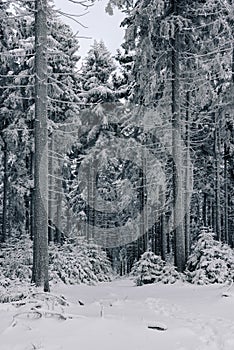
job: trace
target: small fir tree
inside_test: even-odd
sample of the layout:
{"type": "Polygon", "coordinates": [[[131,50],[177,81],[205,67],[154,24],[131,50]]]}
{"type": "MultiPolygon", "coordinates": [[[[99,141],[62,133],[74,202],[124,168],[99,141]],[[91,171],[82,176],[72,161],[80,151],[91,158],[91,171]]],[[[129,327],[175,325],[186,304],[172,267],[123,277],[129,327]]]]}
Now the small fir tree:
{"type": "Polygon", "coordinates": [[[135,263],[131,271],[131,275],[134,276],[134,280],[137,285],[140,286],[144,284],[150,284],[159,282],[168,283],[173,283],[180,278],[180,274],[176,270],[174,266],[166,264],[160,257],[156,255],[152,252],[146,252],[141,256],[140,260],[135,263]]]}
{"type": "Polygon", "coordinates": [[[98,245],[90,243],[92,244],[87,244],[87,255],[92,266],[93,271],[99,282],[106,282],[111,280],[111,266],[110,262],[107,257],[106,253],[98,246],[98,245]]]}
{"type": "Polygon", "coordinates": [[[76,240],[74,241],[70,240],[62,246],[56,246],[52,245],[50,251],[50,274],[52,281],[56,282],[61,281],[67,284],[78,284],[82,283],[92,285],[104,281],[111,281],[111,268],[110,263],[105,253],[97,246],[93,244],[89,244],[82,240],[76,240]]]}
{"type": "Polygon", "coordinates": [[[221,242],[214,239],[215,235],[212,230],[203,227],[197,241],[193,246],[191,255],[188,257],[186,274],[188,282],[196,284],[223,283],[233,278],[234,266],[234,257],[233,250],[227,245],[221,242]]]}

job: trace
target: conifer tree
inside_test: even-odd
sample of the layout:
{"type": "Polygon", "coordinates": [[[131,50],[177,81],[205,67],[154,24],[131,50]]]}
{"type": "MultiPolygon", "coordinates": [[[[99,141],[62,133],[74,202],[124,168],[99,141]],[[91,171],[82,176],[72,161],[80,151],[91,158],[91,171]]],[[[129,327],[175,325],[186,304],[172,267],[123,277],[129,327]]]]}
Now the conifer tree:
{"type": "Polygon", "coordinates": [[[116,94],[112,82],[112,74],[115,69],[114,60],[102,41],[100,42],[94,41],[83,63],[80,78],[80,92],[78,95],[81,100],[81,122],[80,133],[82,136],[78,147],[74,146],[72,157],[77,165],[73,171],[73,184],[72,186],[75,190],[70,193],[71,202],[74,210],[85,214],[86,219],[84,227],[85,233],[88,240],[94,236],[95,224],[95,203],[97,195],[96,188],[96,174],[98,163],[100,164],[100,159],[104,145],[107,140],[104,136],[101,136],[101,130],[114,120],[116,111],[113,107],[113,112],[109,106],[116,101],[116,94]],[[87,197],[86,200],[88,205],[84,208],[79,199],[82,193],[78,194],[76,190],[77,186],[76,185],[78,170],[83,160],[80,156],[82,153],[86,155],[83,164],[86,164],[87,185],[85,189],[87,197]],[[77,163],[77,156],[81,159],[77,163]]]}
{"type": "Polygon", "coordinates": [[[234,260],[233,250],[227,245],[223,243],[218,241],[214,239],[215,234],[209,229],[203,228],[192,248],[192,251],[188,259],[187,264],[187,269],[186,273],[189,282],[197,284],[224,283],[227,281],[232,280],[233,276],[234,260]]]}
{"type": "Polygon", "coordinates": [[[43,287],[45,291],[49,291],[48,260],[48,132],[47,127],[48,123],[47,112],[47,76],[48,72],[47,67],[47,0],[36,1],[35,28],[35,120],[34,124],[35,142],[35,157],[34,180],[34,228],[33,261],[32,281],[36,284],[37,287],[43,287]]]}

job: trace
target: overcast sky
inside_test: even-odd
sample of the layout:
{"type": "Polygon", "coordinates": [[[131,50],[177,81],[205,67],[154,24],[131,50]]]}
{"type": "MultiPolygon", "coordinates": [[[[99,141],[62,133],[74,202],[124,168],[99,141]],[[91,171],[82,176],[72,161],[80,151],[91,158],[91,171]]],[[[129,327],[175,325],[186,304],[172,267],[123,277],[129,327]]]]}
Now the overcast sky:
{"type": "MultiPolygon", "coordinates": [[[[124,33],[123,28],[120,28],[120,24],[123,18],[123,14],[116,9],[115,8],[113,17],[105,13],[105,7],[108,1],[109,0],[96,0],[95,4],[88,10],[89,13],[81,17],[77,18],[80,22],[88,28],[84,28],[72,20],[71,20],[63,16],[63,21],[69,24],[72,28],[74,32],[79,32],[78,36],[85,36],[93,38],[91,39],[79,39],[80,45],[80,49],[79,54],[83,57],[87,52],[94,39],[98,40],[103,39],[108,49],[114,54],[117,48],[119,48],[123,40],[124,33]]],[[[84,10],[81,6],[73,4],[67,0],[54,0],[56,7],[69,14],[75,14],[79,15],[84,14],[84,10]]]]}

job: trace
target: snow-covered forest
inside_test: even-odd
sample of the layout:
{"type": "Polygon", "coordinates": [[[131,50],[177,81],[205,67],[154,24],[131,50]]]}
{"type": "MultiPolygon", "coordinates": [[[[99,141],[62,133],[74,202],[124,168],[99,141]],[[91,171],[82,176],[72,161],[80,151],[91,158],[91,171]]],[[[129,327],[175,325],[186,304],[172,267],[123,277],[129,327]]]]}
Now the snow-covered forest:
{"type": "Polygon", "coordinates": [[[123,12],[124,41],[113,55],[103,41],[94,40],[86,56],[80,57],[79,35],[73,32],[64,19],[71,18],[78,24],[85,25],[85,12],[91,11],[96,0],[63,0],[76,4],[77,14],[69,14],[57,9],[52,0],[0,0],[0,288],[0,342],[2,350],[57,349],[130,349],[148,350],[158,348],[168,350],[232,350],[234,345],[233,282],[234,276],[234,0],[109,0],[105,10],[112,17],[117,8],[123,12]]]}

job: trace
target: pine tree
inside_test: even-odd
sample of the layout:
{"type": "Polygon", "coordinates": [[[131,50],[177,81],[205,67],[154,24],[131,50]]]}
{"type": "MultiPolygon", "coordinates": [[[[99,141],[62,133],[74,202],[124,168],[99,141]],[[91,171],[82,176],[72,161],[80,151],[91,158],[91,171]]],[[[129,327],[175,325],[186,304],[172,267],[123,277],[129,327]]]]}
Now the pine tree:
{"type": "Polygon", "coordinates": [[[95,41],[83,62],[80,78],[80,91],[79,96],[82,104],[80,113],[81,123],[79,130],[81,136],[79,144],[74,146],[71,154],[74,164],[72,171],[72,190],[70,194],[71,202],[74,211],[78,213],[84,213],[86,219],[81,222],[83,232],[86,236],[88,240],[93,238],[95,233],[95,202],[97,197],[96,186],[96,180],[95,178],[98,165],[102,163],[101,159],[106,158],[103,152],[106,143],[110,143],[109,137],[104,135],[109,123],[113,123],[116,119],[116,105],[111,104],[116,101],[116,94],[112,82],[112,74],[115,69],[114,61],[109,52],[102,41],[100,42],[95,41]],[[77,176],[81,165],[87,176],[87,184],[84,189],[84,193],[79,193],[79,188],[77,185],[77,176]],[[86,196],[86,201],[87,205],[85,205],[82,196],[86,196]]]}
{"type": "Polygon", "coordinates": [[[70,238],[64,245],[60,246],[51,245],[50,250],[50,272],[51,280],[55,282],[58,281],[62,281],[67,284],[78,284],[82,283],[92,285],[97,283],[111,280],[112,272],[110,263],[104,251],[103,251],[97,246],[93,244],[88,244],[82,239],[76,236],[74,239],[70,238]]]}
{"type": "Polygon", "coordinates": [[[167,264],[158,256],[153,253],[154,252],[146,251],[140,258],[132,267],[131,274],[134,278],[135,283],[139,286],[146,284],[150,284],[159,282],[168,283],[173,283],[177,280],[181,278],[179,273],[176,270],[174,266],[167,264]]]}
{"type": "MultiPolygon", "coordinates": [[[[26,47],[22,48],[23,34],[23,27],[19,18],[14,19],[18,4],[14,4],[11,8],[7,2],[1,5],[1,16],[2,20],[1,29],[1,51],[0,55],[1,59],[1,91],[0,108],[1,114],[0,131],[3,142],[4,150],[4,165],[3,210],[2,239],[4,241],[7,235],[10,235],[9,222],[16,221],[15,229],[23,231],[23,227],[20,224],[24,215],[21,211],[20,208],[24,199],[24,195],[27,191],[28,180],[24,176],[26,172],[21,169],[18,179],[16,171],[19,170],[21,161],[16,156],[17,152],[23,158],[28,151],[28,136],[27,127],[25,122],[21,115],[25,110],[24,108],[25,100],[19,99],[19,95],[24,88],[24,77],[26,73],[24,68],[23,61],[28,53],[26,47]],[[13,200],[13,196],[18,198],[13,200]],[[21,139],[19,144],[18,137],[21,139]],[[18,188],[22,191],[17,191],[18,188]],[[18,135],[18,128],[20,130],[18,135]]],[[[27,15],[24,21],[27,22],[27,15]]]]}
{"type": "Polygon", "coordinates": [[[33,261],[32,282],[38,287],[43,287],[45,291],[49,291],[48,260],[48,175],[48,133],[47,126],[48,122],[47,115],[47,46],[47,0],[40,1],[36,1],[35,28],[35,119],[34,123],[35,143],[35,156],[34,179],[34,228],[33,261]]]}
{"type": "Polygon", "coordinates": [[[99,103],[111,102],[115,100],[115,96],[112,85],[111,80],[111,76],[116,67],[110,53],[105,46],[103,41],[99,42],[95,41],[88,53],[83,63],[81,76],[82,80],[82,90],[81,95],[84,100],[84,104],[89,103],[94,104],[98,102],[99,103]]]}
{"type": "Polygon", "coordinates": [[[221,283],[225,283],[233,278],[234,258],[233,250],[227,245],[214,239],[215,234],[210,230],[204,227],[199,235],[197,242],[195,242],[192,248],[192,252],[189,257],[187,263],[187,270],[186,272],[188,281],[192,283],[198,284],[221,283]]]}
{"type": "MultiPolygon", "coordinates": [[[[15,235],[26,231],[33,237],[33,213],[32,185],[34,156],[33,151],[33,139],[34,99],[34,67],[34,23],[32,3],[22,6],[21,1],[16,1],[13,6],[7,5],[7,15],[4,22],[9,26],[9,40],[5,52],[1,57],[6,57],[6,68],[10,72],[1,77],[5,79],[2,97],[2,121],[6,124],[2,130],[3,135],[8,140],[7,145],[8,151],[4,153],[9,158],[5,163],[8,168],[6,179],[7,191],[7,216],[4,210],[4,216],[11,225],[3,225],[3,230],[9,229],[7,234],[15,235]],[[16,20],[12,21],[15,15],[16,20]]],[[[49,96],[48,111],[50,135],[59,126],[59,122],[68,121],[78,123],[78,99],[76,95],[77,89],[76,68],[78,44],[69,27],[56,18],[53,10],[48,7],[49,17],[48,37],[51,48],[48,53],[48,92],[49,96]]],[[[49,178],[54,178],[56,170],[49,178]]],[[[56,156],[50,153],[50,159],[56,156]]],[[[58,133],[61,139],[61,129],[58,133]]]]}
{"type": "Polygon", "coordinates": [[[50,143],[49,152],[49,232],[50,240],[54,240],[61,244],[62,240],[62,232],[64,228],[64,212],[69,209],[69,203],[63,195],[63,171],[64,163],[61,156],[67,151],[64,148],[64,138],[68,129],[72,127],[74,132],[80,124],[79,112],[80,108],[80,100],[78,96],[78,84],[79,80],[76,66],[79,59],[78,53],[79,47],[78,41],[76,37],[72,32],[68,25],[65,25],[62,21],[55,17],[55,13],[50,9],[49,32],[48,41],[54,49],[49,50],[48,63],[48,69],[49,73],[48,82],[48,94],[49,98],[48,109],[48,115],[50,127],[50,134],[49,139],[50,143]]]}

